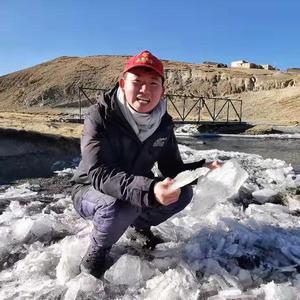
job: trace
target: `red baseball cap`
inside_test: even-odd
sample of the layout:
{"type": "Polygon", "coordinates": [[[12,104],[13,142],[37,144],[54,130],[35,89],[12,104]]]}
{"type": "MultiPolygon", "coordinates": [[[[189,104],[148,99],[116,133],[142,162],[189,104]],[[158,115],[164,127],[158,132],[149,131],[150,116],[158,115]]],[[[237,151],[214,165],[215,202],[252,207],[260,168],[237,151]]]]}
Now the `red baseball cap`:
{"type": "Polygon", "coordinates": [[[163,79],[164,77],[164,68],[162,63],[158,58],[151,54],[148,50],[145,50],[135,56],[129,58],[125,65],[123,73],[124,73],[136,67],[144,67],[149,68],[153,70],[159,74],[163,79]]]}

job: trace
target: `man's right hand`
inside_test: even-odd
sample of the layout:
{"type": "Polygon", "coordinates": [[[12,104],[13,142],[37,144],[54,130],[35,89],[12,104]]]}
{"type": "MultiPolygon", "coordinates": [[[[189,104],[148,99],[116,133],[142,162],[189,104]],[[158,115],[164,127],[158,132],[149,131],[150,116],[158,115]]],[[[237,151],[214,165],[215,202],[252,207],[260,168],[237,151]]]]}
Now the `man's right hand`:
{"type": "Polygon", "coordinates": [[[158,182],[154,185],[154,194],[158,202],[165,206],[167,206],[172,203],[176,202],[179,198],[181,192],[181,188],[174,190],[170,190],[169,187],[174,181],[174,180],[170,178],[167,178],[162,181],[158,182]]]}

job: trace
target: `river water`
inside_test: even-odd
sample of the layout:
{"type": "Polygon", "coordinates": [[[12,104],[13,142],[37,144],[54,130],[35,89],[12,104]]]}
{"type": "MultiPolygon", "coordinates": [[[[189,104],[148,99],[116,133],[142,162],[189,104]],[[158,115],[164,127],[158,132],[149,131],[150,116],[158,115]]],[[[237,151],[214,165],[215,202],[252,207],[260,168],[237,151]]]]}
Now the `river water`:
{"type": "MultiPolygon", "coordinates": [[[[30,133],[11,131],[0,131],[0,184],[9,182],[13,180],[25,178],[34,178],[50,176],[54,171],[69,167],[74,167],[80,154],[79,142],[74,140],[69,140],[62,138],[56,138],[30,133]]],[[[227,151],[251,153],[260,155],[264,158],[275,158],[283,160],[295,167],[297,165],[300,170],[300,139],[249,138],[238,136],[205,136],[197,137],[177,135],[178,142],[186,145],[197,150],[204,150],[215,149],[227,151]]]]}
{"type": "Polygon", "coordinates": [[[204,150],[215,149],[227,151],[241,152],[261,155],[264,158],[276,158],[285,161],[293,166],[300,166],[300,139],[279,138],[268,138],[270,137],[263,138],[234,136],[222,136],[216,135],[214,136],[203,136],[199,137],[177,136],[178,142],[198,150],[204,150]]]}

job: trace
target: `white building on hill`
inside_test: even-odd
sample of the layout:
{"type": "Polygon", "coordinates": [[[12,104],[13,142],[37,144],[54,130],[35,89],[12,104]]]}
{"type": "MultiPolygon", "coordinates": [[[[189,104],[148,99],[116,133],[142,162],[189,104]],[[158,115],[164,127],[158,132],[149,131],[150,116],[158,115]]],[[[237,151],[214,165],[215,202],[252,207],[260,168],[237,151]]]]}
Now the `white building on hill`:
{"type": "Polygon", "coordinates": [[[275,70],[276,68],[268,64],[264,64],[262,65],[249,62],[248,62],[244,60],[238,60],[240,61],[235,61],[231,62],[231,67],[234,68],[254,69],[262,69],[271,70],[275,70]]]}
{"type": "Polygon", "coordinates": [[[244,60],[238,60],[240,61],[235,61],[231,62],[231,67],[238,67],[236,68],[242,67],[243,64],[248,62],[244,60]]]}

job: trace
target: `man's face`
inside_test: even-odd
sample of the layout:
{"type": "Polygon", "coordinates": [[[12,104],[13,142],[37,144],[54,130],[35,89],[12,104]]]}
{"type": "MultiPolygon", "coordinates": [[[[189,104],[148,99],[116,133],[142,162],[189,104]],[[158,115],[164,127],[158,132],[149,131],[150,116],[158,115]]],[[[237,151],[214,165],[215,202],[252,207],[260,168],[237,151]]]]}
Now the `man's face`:
{"type": "Polygon", "coordinates": [[[119,84],[124,93],[125,98],[128,103],[135,111],[143,113],[147,113],[152,111],[158,104],[162,96],[163,96],[164,90],[162,79],[156,72],[148,68],[136,67],[126,73],[122,79],[120,79],[119,84]]]}

